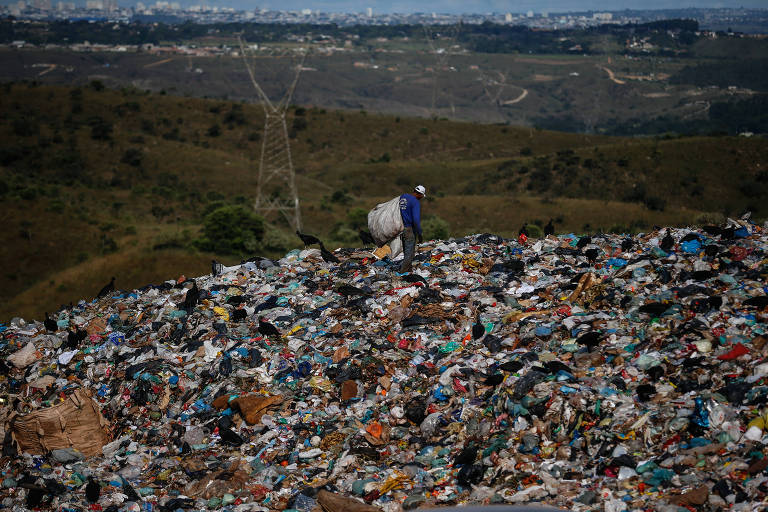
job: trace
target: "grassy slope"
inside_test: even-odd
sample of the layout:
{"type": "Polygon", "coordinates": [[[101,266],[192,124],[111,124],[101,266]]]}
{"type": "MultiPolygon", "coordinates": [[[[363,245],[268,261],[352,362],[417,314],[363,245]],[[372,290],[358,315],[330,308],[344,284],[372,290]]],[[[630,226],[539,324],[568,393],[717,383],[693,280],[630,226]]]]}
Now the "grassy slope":
{"type": "MultiPolygon", "coordinates": [[[[81,99],[68,88],[14,85],[0,93],[0,111],[8,113],[0,123],[3,156],[0,177],[7,190],[0,204],[0,217],[6,227],[0,234],[0,301],[0,320],[17,314],[39,319],[42,311],[95,293],[114,274],[119,287],[129,288],[174,277],[206,272],[212,255],[181,250],[157,251],[153,246],[184,246],[198,234],[204,209],[216,200],[249,202],[254,195],[263,116],[260,107],[223,102],[83,87],[81,99]],[[94,140],[91,132],[97,116],[113,126],[110,140],[94,140]],[[140,156],[139,166],[122,161],[129,149],[140,156]],[[117,244],[118,253],[104,254],[110,238],[117,244]],[[220,137],[206,134],[212,125],[220,126],[220,137]]],[[[455,235],[482,230],[514,235],[522,222],[558,218],[561,231],[691,223],[704,212],[736,212],[751,204],[764,216],[759,198],[764,185],[768,146],[763,139],[698,138],[669,140],[629,139],[538,131],[531,129],[307,109],[303,116],[289,111],[288,126],[298,117],[306,120],[306,129],[298,131],[292,145],[305,229],[329,239],[330,229],[354,207],[368,208],[421,182],[431,191],[423,213],[438,215],[449,222],[455,235]],[[641,202],[649,196],[666,203],[664,211],[649,211],[641,202]],[[333,192],[346,191],[346,202],[332,202],[333,192]]]]}

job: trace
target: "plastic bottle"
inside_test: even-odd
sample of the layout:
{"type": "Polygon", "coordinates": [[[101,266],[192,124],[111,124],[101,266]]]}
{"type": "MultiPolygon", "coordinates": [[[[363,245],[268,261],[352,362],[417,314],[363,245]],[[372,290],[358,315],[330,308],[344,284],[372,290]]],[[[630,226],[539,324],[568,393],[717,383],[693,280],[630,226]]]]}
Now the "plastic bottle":
{"type": "Polygon", "coordinates": [[[436,412],[428,415],[422,422],[420,426],[421,432],[427,436],[431,436],[435,431],[440,422],[441,417],[441,413],[436,412]]]}

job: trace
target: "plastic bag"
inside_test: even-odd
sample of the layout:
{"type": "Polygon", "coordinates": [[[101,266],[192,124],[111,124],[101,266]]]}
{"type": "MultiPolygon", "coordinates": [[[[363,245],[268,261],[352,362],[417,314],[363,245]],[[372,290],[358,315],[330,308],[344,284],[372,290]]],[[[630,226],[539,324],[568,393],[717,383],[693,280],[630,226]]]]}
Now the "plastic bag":
{"type": "Polygon", "coordinates": [[[391,248],[392,252],[390,256],[393,259],[402,249],[402,244],[399,240],[399,235],[403,231],[404,227],[400,211],[399,203],[400,197],[398,196],[389,201],[379,204],[368,213],[368,227],[371,234],[379,247],[392,241],[391,248]]]}

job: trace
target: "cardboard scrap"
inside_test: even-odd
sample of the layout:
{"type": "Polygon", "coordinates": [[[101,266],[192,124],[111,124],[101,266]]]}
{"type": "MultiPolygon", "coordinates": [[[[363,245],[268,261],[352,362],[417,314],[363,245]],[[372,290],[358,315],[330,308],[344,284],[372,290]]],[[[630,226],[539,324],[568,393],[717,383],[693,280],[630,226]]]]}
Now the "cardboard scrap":
{"type": "Polygon", "coordinates": [[[63,402],[52,407],[41,409],[25,415],[12,414],[6,421],[6,430],[10,430],[20,451],[37,455],[41,455],[56,449],[74,448],[89,457],[101,454],[102,448],[109,440],[104,428],[108,423],[101,413],[98,405],[84,389],[77,389],[63,402]]]}
{"type": "Polygon", "coordinates": [[[282,398],[280,395],[266,396],[252,394],[241,396],[229,402],[230,407],[238,409],[248,425],[252,425],[260,423],[262,416],[267,413],[268,408],[282,402],[282,398]]]}
{"type": "Polygon", "coordinates": [[[335,493],[332,493],[323,489],[318,492],[317,497],[317,501],[325,512],[381,512],[380,508],[363,503],[353,498],[346,497],[335,493]]]}

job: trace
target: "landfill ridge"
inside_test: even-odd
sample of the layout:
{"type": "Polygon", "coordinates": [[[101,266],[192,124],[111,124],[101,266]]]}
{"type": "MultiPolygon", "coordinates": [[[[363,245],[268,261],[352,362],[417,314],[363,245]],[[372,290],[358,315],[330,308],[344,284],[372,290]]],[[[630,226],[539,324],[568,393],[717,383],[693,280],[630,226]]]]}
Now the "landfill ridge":
{"type": "Polygon", "coordinates": [[[16,318],[0,328],[0,399],[3,443],[1,507],[16,510],[180,511],[184,510],[374,512],[449,505],[544,504],[574,511],[764,510],[768,503],[768,406],[768,282],[768,226],[730,219],[726,225],[661,230],[637,235],[558,235],[536,240],[509,240],[488,233],[420,244],[412,273],[399,275],[397,263],[377,259],[365,249],[337,249],[338,263],[327,263],[318,249],[294,250],[278,261],[258,258],[228,267],[213,263],[212,274],[108,294],[57,312],[43,323],[16,318]]]}

